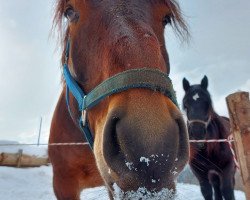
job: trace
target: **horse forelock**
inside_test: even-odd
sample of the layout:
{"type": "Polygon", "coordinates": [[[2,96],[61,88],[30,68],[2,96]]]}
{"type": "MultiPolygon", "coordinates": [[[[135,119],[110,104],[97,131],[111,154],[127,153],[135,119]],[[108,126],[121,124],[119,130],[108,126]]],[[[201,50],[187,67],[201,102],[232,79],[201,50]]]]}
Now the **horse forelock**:
{"type": "Polygon", "coordinates": [[[209,105],[209,109],[208,112],[212,115],[214,115],[215,112],[213,108],[213,104],[210,93],[208,92],[210,91],[205,90],[200,87],[200,85],[192,85],[188,91],[186,93],[182,101],[182,108],[185,109],[185,104],[188,100],[189,98],[193,98],[193,95],[196,93],[201,93],[205,96],[207,101],[209,105]]]}
{"type": "MultiPolygon", "coordinates": [[[[190,35],[189,34],[188,27],[183,17],[183,15],[178,2],[175,0],[147,0],[151,2],[150,3],[154,4],[162,2],[162,1],[169,7],[171,20],[171,25],[175,31],[175,32],[179,38],[183,41],[187,41],[190,35]]],[[[68,37],[68,24],[64,18],[65,6],[68,4],[66,3],[70,0],[57,0],[55,4],[55,10],[53,20],[52,30],[54,33],[57,32],[59,44],[63,46],[62,49],[66,50],[65,49],[66,41],[68,37]]],[[[62,58],[62,62],[64,62],[63,56],[62,58]]]]}

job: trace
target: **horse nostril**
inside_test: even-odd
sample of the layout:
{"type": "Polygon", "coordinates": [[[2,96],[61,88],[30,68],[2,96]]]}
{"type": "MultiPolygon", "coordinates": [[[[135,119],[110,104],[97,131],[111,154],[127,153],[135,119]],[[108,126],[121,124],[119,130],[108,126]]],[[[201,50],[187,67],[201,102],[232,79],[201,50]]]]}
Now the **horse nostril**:
{"type": "MultiPolygon", "coordinates": [[[[104,132],[103,145],[103,154],[104,158],[109,166],[117,166],[117,161],[124,159],[122,154],[121,151],[119,140],[117,136],[117,124],[119,123],[120,119],[120,118],[116,116],[114,117],[110,117],[107,122],[105,126],[104,132]]],[[[113,170],[117,172],[117,170],[114,170],[113,168],[113,170]]]]}
{"type": "MultiPolygon", "coordinates": [[[[112,151],[109,152],[110,157],[111,156],[114,156],[119,153],[120,148],[119,147],[118,140],[116,132],[116,127],[117,123],[119,120],[119,118],[117,117],[113,117],[113,118],[109,120],[105,128],[105,140],[107,140],[108,143],[110,143],[109,147],[112,146],[112,151]]],[[[105,141],[103,142],[106,143],[105,141]]]]}

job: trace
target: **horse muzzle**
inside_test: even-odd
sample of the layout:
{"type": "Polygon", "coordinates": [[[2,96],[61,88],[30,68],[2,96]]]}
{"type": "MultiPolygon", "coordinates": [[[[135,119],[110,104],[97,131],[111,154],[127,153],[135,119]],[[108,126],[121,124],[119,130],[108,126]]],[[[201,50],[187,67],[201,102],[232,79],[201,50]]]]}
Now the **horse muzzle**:
{"type": "MultiPolygon", "coordinates": [[[[134,99],[138,99],[127,103],[126,107],[117,107],[110,112],[104,129],[103,144],[103,156],[108,168],[113,172],[109,175],[110,185],[115,183],[120,187],[122,191],[135,191],[139,188],[145,188],[150,191],[159,191],[164,188],[175,189],[174,179],[176,175],[184,166],[188,157],[188,146],[185,137],[180,138],[182,134],[186,136],[186,130],[179,127],[179,123],[171,115],[166,104],[163,108],[161,102],[157,103],[160,94],[151,95],[152,101],[148,102],[142,100],[138,101],[139,97],[134,99]],[[158,106],[148,106],[153,103],[158,106]],[[186,143],[181,147],[180,143],[186,143]],[[179,134],[181,130],[183,133],[179,134]],[[181,153],[183,157],[180,156],[181,153]]],[[[129,95],[136,93],[136,90],[131,91],[129,95]]],[[[152,91],[144,91],[148,93],[152,91]]]]}

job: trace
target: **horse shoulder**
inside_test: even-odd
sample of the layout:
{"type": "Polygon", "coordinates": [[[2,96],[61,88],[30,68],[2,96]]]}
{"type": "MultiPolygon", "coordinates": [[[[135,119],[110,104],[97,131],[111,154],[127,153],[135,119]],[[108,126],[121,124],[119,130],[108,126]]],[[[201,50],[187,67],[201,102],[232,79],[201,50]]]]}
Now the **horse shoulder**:
{"type": "MultiPolygon", "coordinates": [[[[48,151],[50,160],[53,166],[55,175],[64,176],[68,175],[70,177],[77,177],[78,181],[82,188],[97,186],[102,185],[102,180],[97,169],[92,151],[88,145],[77,146],[75,145],[69,145],[65,146],[50,146],[48,151]],[[90,177],[97,177],[93,178],[90,177]]],[[[54,113],[51,125],[49,143],[81,143],[85,142],[83,134],[73,121],[70,116],[67,107],[65,99],[65,90],[63,90],[61,94],[54,113]]]]}

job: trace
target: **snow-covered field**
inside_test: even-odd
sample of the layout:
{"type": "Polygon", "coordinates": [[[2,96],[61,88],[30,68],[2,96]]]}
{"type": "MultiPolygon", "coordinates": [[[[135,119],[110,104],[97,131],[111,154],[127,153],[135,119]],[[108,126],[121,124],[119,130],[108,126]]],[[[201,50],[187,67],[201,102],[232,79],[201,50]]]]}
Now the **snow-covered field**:
{"type": "MultiPolygon", "coordinates": [[[[52,181],[52,166],[44,166],[36,168],[24,168],[2,167],[0,165],[0,200],[56,200],[53,192],[52,181]]],[[[177,200],[201,200],[203,199],[198,185],[194,185],[179,183],[177,185],[177,200]]],[[[19,149],[23,149],[23,153],[26,154],[33,155],[41,157],[47,157],[47,148],[43,146],[15,146],[0,146],[0,152],[17,153],[19,149]]],[[[83,191],[81,195],[82,199],[87,200],[108,200],[108,195],[106,189],[102,187],[88,189],[83,191]]],[[[236,191],[236,200],[245,200],[245,196],[243,192],[236,191]]],[[[9,141],[0,141],[0,145],[7,144],[18,144],[17,142],[9,141]]]]}
{"type": "MultiPolygon", "coordinates": [[[[9,167],[0,167],[0,199],[7,200],[56,200],[56,199],[53,193],[52,184],[52,170],[51,166],[44,166],[37,168],[31,168],[21,169],[9,167]]],[[[184,184],[178,183],[177,188],[178,194],[176,199],[181,200],[201,200],[203,199],[198,186],[194,185],[184,184]]],[[[106,191],[104,187],[97,188],[93,188],[83,191],[82,195],[82,199],[87,200],[107,200],[108,196],[106,191]]],[[[236,191],[236,200],[245,200],[244,192],[236,191]]]]}

